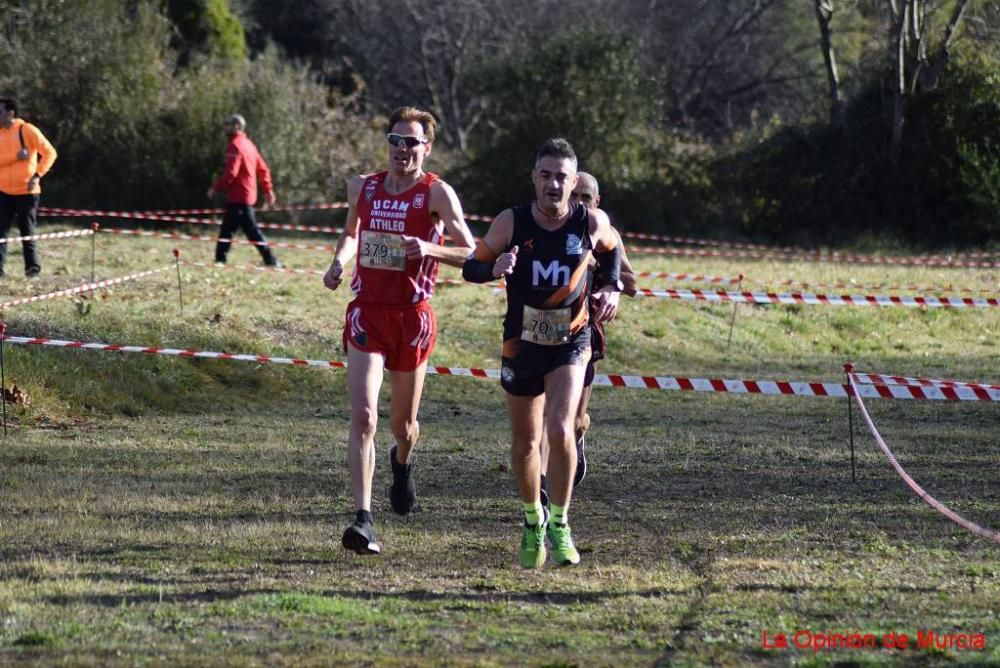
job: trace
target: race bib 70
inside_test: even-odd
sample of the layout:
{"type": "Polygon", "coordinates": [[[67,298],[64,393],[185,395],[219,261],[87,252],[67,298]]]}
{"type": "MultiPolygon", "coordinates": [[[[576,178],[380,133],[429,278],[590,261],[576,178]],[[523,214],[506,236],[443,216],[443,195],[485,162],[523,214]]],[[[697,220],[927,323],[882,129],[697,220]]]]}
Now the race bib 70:
{"type": "Polygon", "coordinates": [[[521,339],[541,345],[559,345],[569,341],[571,318],[571,311],[570,307],[555,309],[538,309],[525,305],[524,307],[521,339]]]}

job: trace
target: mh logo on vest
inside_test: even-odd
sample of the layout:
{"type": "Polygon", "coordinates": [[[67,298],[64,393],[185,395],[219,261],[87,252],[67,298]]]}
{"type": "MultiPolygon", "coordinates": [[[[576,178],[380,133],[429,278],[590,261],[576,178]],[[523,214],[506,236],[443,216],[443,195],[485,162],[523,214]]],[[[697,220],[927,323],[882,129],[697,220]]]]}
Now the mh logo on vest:
{"type": "Polygon", "coordinates": [[[569,284],[571,273],[569,266],[561,265],[556,259],[544,266],[539,260],[533,260],[532,267],[532,286],[539,286],[543,284],[543,281],[549,281],[552,287],[556,287],[565,286],[569,284]]]}

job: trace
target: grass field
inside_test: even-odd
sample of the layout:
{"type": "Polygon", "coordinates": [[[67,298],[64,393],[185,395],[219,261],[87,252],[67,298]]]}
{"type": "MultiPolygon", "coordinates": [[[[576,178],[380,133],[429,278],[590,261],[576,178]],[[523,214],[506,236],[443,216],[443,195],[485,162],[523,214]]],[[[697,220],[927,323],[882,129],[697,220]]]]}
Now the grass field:
{"type": "MultiPolygon", "coordinates": [[[[857,481],[852,483],[845,400],[597,388],[585,479],[570,514],[583,561],[579,567],[522,571],[516,563],[520,516],[512,475],[504,400],[497,381],[430,376],[421,413],[423,436],[416,455],[419,513],[398,519],[387,504],[387,424],[378,434],[375,513],[384,555],[366,559],[341,550],[338,537],[352,516],[346,467],[347,403],[343,371],[7,345],[5,379],[26,393],[28,403],[8,406],[9,434],[0,444],[0,665],[747,665],[1000,665],[1000,548],[944,520],[903,486],[856,418],[857,481]],[[983,634],[985,649],[919,648],[917,634],[983,634]],[[795,647],[828,633],[873,635],[877,649],[795,647]],[[908,649],[883,648],[885,635],[908,634],[908,649]],[[782,633],[791,646],[775,648],[782,633]]],[[[1000,309],[740,306],[728,346],[732,307],[645,298],[628,301],[610,332],[610,355],[598,371],[647,375],[840,382],[847,360],[870,372],[1000,383],[1000,309]]],[[[175,270],[78,299],[60,299],[10,308],[4,315],[10,335],[342,360],[339,342],[347,293],[323,290],[319,277],[181,267],[184,309],[180,314],[175,270]]],[[[1000,528],[1000,414],[995,403],[868,400],[869,410],[903,467],[936,498],[981,525],[1000,528]]],[[[747,276],[745,287],[782,282],[952,285],[1000,291],[998,271],[634,257],[640,270],[747,276]]],[[[477,286],[441,286],[435,302],[442,328],[434,365],[497,368],[503,298],[477,286]]],[[[5,300],[85,283],[90,277],[90,241],[43,241],[44,279],[31,285],[13,278],[22,258],[13,250],[0,294],[5,300]]],[[[172,264],[170,241],[98,235],[97,279],[172,264]]],[[[320,251],[284,250],[279,255],[289,267],[325,269],[329,257],[320,251]]],[[[211,261],[211,244],[180,241],[186,259],[211,261]]],[[[254,249],[237,245],[231,263],[257,264],[254,249]]]]}

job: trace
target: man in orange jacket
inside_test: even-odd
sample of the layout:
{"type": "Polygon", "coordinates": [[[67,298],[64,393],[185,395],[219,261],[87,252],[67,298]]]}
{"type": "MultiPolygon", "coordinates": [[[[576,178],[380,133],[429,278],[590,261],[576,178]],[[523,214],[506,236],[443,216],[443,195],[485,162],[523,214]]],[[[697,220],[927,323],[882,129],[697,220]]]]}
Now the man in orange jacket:
{"type": "Polygon", "coordinates": [[[254,143],[246,136],[246,122],[242,115],[233,114],[224,121],[223,128],[229,139],[225,152],[225,165],[222,173],[206,193],[210,199],[218,192],[225,192],[227,199],[226,208],[215,252],[215,262],[225,263],[233,235],[237,229],[242,229],[250,241],[254,242],[266,265],[274,267],[282,266],[273,253],[258,225],[253,207],[257,199],[257,180],[260,180],[267,204],[274,205],[275,197],[269,168],[254,143]]]}
{"type": "MultiPolygon", "coordinates": [[[[21,236],[30,236],[35,234],[38,209],[41,191],[40,180],[50,169],[57,156],[56,150],[38,128],[18,117],[18,106],[15,100],[8,98],[0,98],[0,237],[6,238],[12,223],[16,220],[21,236]]],[[[22,241],[26,277],[35,278],[40,274],[41,268],[35,241],[22,241]]],[[[0,243],[0,277],[4,276],[4,266],[9,243],[0,243]]]]}

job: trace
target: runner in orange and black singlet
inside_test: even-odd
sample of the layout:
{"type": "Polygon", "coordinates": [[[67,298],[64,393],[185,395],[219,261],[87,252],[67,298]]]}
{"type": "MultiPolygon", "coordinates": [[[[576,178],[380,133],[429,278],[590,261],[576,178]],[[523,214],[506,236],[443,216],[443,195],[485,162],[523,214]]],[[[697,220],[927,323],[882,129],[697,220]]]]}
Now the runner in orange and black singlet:
{"type": "Polygon", "coordinates": [[[532,214],[532,204],[513,207],[514,226],[510,246],[502,252],[518,247],[518,261],[512,273],[507,276],[507,311],[504,319],[501,382],[505,390],[518,396],[536,396],[544,392],[543,380],[546,373],[563,364],[585,365],[589,357],[590,347],[589,306],[592,247],[586,210],[583,206],[576,206],[565,224],[556,231],[545,230],[537,224],[532,214]]]}
{"type": "Polygon", "coordinates": [[[573,441],[573,421],[583,388],[586,366],[591,354],[589,319],[612,320],[617,312],[620,288],[620,247],[605,212],[569,203],[569,196],[578,182],[576,153],[567,140],[553,137],[543,144],[536,155],[532,176],[536,199],[531,205],[508,208],[495,217],[475,252],[463,264],[463,278],[481,284],[506,275],[508,306],[504,320],[501,382],[505,392],[512,437],[511,460],[524,515],[518,560],[523,568],[540,568],[546,561],[551,550],[552,561],[560,565],[580,563],[567,520],[577,459],[573,441]],[[540,444],[542,431],[547,434],[551,456],[549,471],[549,511],[542,506],[540,491],[540,444]],[[594,293],[590,285],[590,263],[593,256],[609,283],[594,293]]]}

